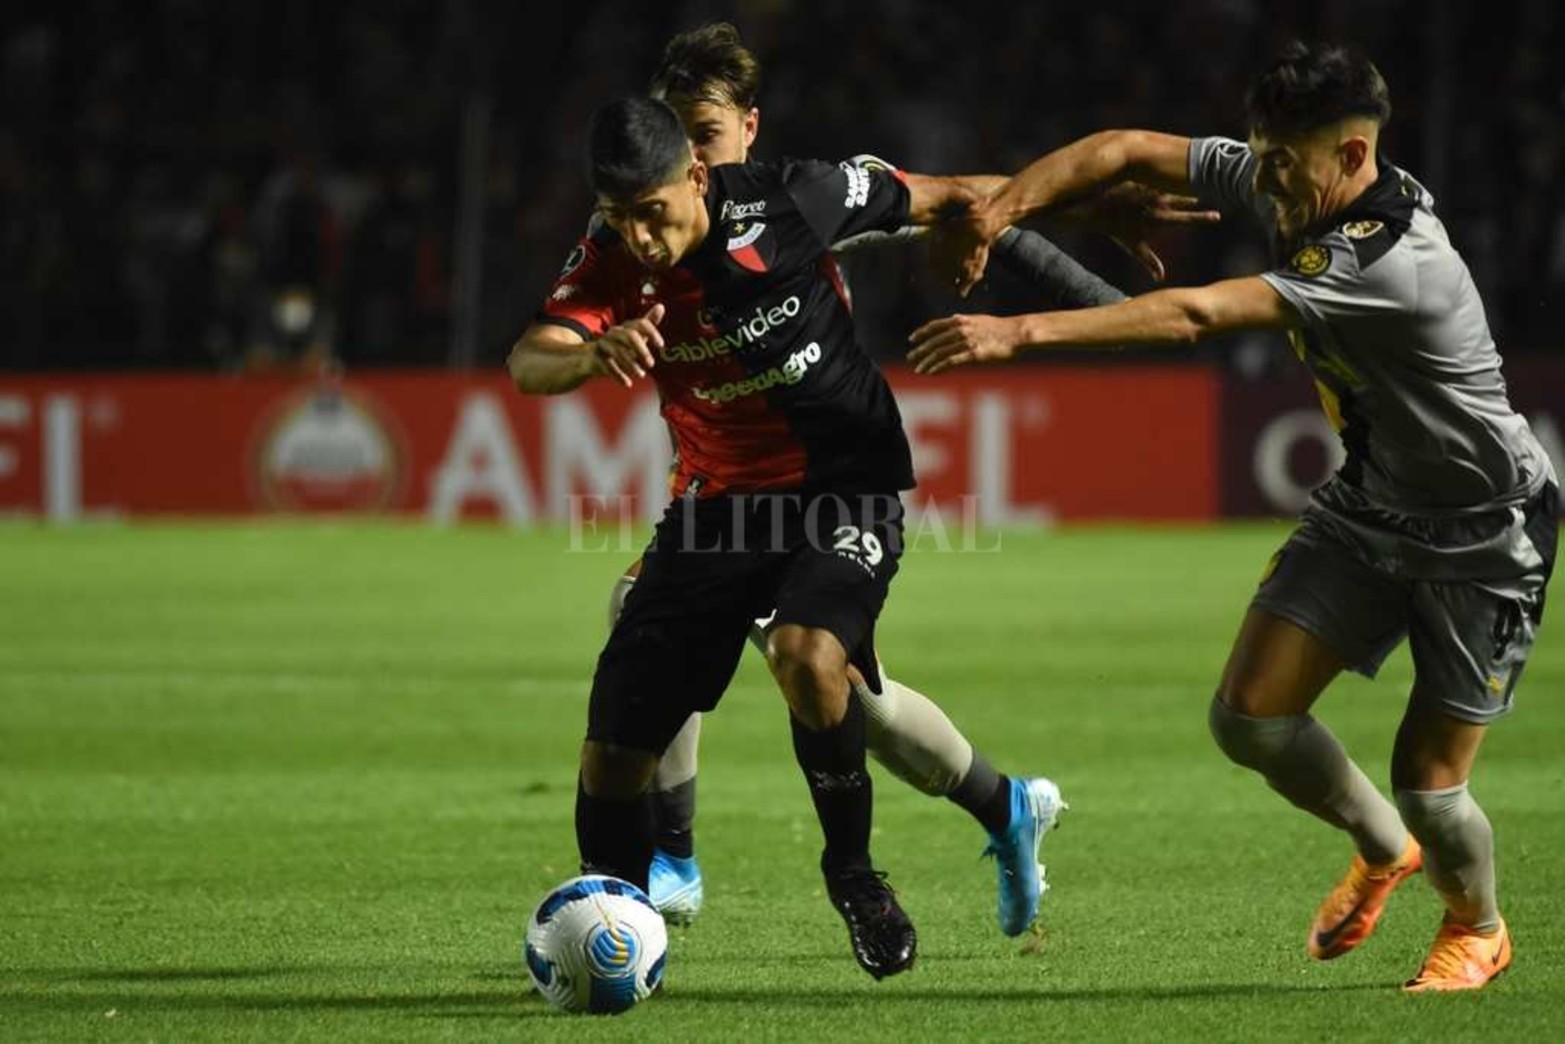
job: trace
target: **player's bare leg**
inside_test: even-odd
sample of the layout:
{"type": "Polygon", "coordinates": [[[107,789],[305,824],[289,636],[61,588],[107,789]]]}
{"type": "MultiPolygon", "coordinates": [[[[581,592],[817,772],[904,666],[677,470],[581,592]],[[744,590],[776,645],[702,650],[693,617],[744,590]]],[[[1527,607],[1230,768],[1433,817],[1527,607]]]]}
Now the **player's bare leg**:
{"type": "Polygon", "coordinates": [[[1509,933],[1497,906],[1492,828],[1487,817],[1468,791],[1468,779],[1487,726],[1458,720],[1429,708],[1433,703],[1413,698],[1399,729],[1392,764],[1393,788],[1405,822],[1424,850],[1424,873],[1447,907],[1431,951],[1418,972],[1403,988],[1415,992],[1478,989],[1509,966],[1513,954],[1509,933]]]}
{"type": "Polygon", "coordinates": [[[1328,643],[1293,623],[1259,608],[1248,610],[1210,710],[1210,726],[1217,743],[1230,759],[1261,774],[1271,787],[1296,806],[1351,835],[1357,850],[1348,872],[1319,909],[1306,948],[1317,959],[1329,959],[1353,949],[1370,935],[1392,890],[1419,867],[1419,850],[1394,807],[1349,757],[1334,735],[1308,712],[1320,694],[1345,665],[1328,643]]]}
{"type": "Polygon", "coordinates": [[[768,635],[768,664],[789,706],[795,754],[806,778],[826,842],[821,863],[831,901],[847,923],[856,959],[876,979],[910,968],[916,954],[916,932],[881,875],[874,870],[869,851],[872,810],[872,783],[865,764],[865,710],[847,680],[847,651],[831,631],[784,623],[768,635]]]}

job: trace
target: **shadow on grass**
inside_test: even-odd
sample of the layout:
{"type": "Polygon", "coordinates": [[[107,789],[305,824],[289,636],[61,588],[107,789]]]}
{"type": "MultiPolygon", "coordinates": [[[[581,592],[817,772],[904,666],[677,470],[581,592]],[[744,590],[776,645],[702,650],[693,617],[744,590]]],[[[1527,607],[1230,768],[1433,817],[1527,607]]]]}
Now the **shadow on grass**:
{"type": "Polygon", "coordinates": [[[269,992],[245,993],[217,991],[79,991],[59,992],[0,990],[0,1010],[95,1011],[114,1009],[122,1011],[201,1011],[386,1012],[407,1011],[433,1015],[528,1014],[531,1008],[543,1013],[550,1009],[541,997],[517,989],[491,992],[361,993],[322,994],[269,992]]]}
{"type": "Polygon", "coordinates": [[[55,983],[83,982],[88,983],[143,983],[258,979],[299,972],[304,969],[281,966],[267,967],[179,967],[128,969],[33,971],[26,973],[31,978],[47,979],[55,983]]]}
{"type": "Polygon", "coordinates": [[[384,973],[387,977],[407,971],[402,965],[364,966],[279,965],[246,967],[161,967],[93,969],[55,967],[0,970],[0,1011],[98,1012],[107,1010],[156,1012],[178,1011],[407,1012],[433,1018],[496,1017],[549,1012],[548,1003],[525,986],[524,975],[490,967],[450,976],[454,988],[448,991],[400,992],[394,986],[379,994],[356,986],[334,991],[326,984],[312,992],[259,981],[279,977],[334,979],[346,973],[384,973]],[[495,988],[461,988],[457,982],[495,982],[495,988]]]}
{"type": "Polygon", "coordinates": [[[1325,997],[1349,992],[1390,991],[1398,982],[1313,986],[1266,983],[1194,984],[1183,986],[1161,986],[1058,989],[1022,986],[1009,989],[970,989],[949,986],[920,988],[915,991],[868,994],[863,990],[820,989],[815,987],[756,989],[668,988],[669,1000],[683,1003],[714,1004],[786,1003],[803,1007],[840,1007],[846,1004],[924,1004],[930,1002],[1051,1002],[1074,1001],[1100,1002],[1180,1000],[1199,998],[1260,998],[1313,993],[1325,997]]]}
{"type": "MultiPolygon", "coordinates": [[[[318,994],[274,991],[238,992],[231,990],[67,990],[0,988],[0,1010],[96,1011],[218,1011],[403,1013],[411,1017],[439,1019],[555,1016],[555,1012],[538,994],[515,986],[496,990],[374,994],[362,992],[318,994]]],[[[968,989],[951,986],[923,987],[903,991],[779,986],[765,989],[673,988],[653,1003],[723,1006],[769,1004],[808,1009],[866,1005],[922,1006],[937,1003],[1157,1002],[1209,998],[1259,998],[1309,994],[1331,997],[1353,992],[1392,990],[1394,983],[1368,983],[1322,986],[1256,983],[1054,989],[1020,986],[1008,989],[968,989]]],[[[168,982],[241,979],[271,972],[234,969],[143,969],[116,973],[76,974],[74,981],[168,982]]],[[[502,976],[485,972],[480,977],[500,980],[502,976]]]]}

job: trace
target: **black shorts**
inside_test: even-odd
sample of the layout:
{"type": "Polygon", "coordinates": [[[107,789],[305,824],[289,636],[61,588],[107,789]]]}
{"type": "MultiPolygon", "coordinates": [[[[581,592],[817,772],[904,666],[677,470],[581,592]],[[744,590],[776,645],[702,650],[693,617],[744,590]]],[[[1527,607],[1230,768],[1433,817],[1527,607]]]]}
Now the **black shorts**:
{"type": "Polygon", "coordinates": [[[691,713],[713,709],[732,678],[754,619],[776,610],[775,625],[793,624],[832,632],[874,689],[880,686],[872,634],[902,552],[903,510],[897,494],[790,493],[723,496],[703,500],[679,499],[669,506],[644,557],[642,571],[599,658],[589,706],[588,739],[661,754],[691,713]]]}

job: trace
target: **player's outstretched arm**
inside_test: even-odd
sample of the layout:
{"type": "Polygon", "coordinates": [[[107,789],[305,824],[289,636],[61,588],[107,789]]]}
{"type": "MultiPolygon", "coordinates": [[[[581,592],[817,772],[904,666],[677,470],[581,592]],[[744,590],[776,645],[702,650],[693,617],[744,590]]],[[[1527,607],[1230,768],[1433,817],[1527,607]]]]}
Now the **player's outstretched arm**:
{"type": "Polygon", "coordinates": [[[645,377],[655,364],[654,350],[663,348],[663,338],[657,326],[665,313],[661,303],[652,307],[645,315],[611,327],[595,340],[587,341],[573,328],[543,321],[533,324],[514,345],[508,360],[508,370],[519,391],[530,394],[559,394],[573,390],[592,377],[610,376],[629,388],[635,378],[645,377]]]}
{"type": "Polygon", "coordinates": [[[1081,264],[1040,233],[1011,226],[999,236],[992,248],[993,255],[1015,274],[1028,281],[1041,295],[1040,303],[1049,308],[1083,308],[1115,303],[1126,299],[1127,295],[1081,264]]]}
{"type": "Polygon", "coordinates": [[[1212,224],[1221,221],[1221,212],[1206,206],[1197,196],[1159,191],[1135,181],[1122,181],[1076,202],[1060,211],[1060,215],[1093,231],[1106,235],[1141,264],[1153,280],[1160,283],[1166,279],[1167,271],[1153,244],[1153,238],[1160,230],[1175,225],[1212,224]]]}
{"type": "Polygon", "coordinates": [[[1243,329],[1283,328],[1298,325],[1297,312],[1261,277],[1244,277],[1198,287],[1161,290],[1100,307],[1013,316],[957,315],[933,321],[912,332],[908,357],[918,374],[934,374],[959,365],[1008,360],[1021,352],[1052,347],[1111,347],[1125,345],[1187,345],[1212,335],[1243,329]]]}
{"type": "Polygon", "coordinates": [[[956,287],[964,296],[983,275],[989,247],[1004,228],[1031,215],[1071,203],[1100,188],[1131,180],[1168,192],[1190,192],[1188,169],[1189,138],[1141,130],[1111,130],[1090,135],[1039,158],[996,191],[957,216],[944,229],[956,269],[952,274],[956,287]]]}
{"type": "MultiPolygon", "coordinates": [[[[956,213],[999,188],[1007,180],[1001,175],[963,175],[937,179],[933,176],[903,175],[926,183],[921,187],[931,193],[932,200],[920,201],[920,205],[933,204],[936,220],[944,213],[956,213]],[[937,182],[950,182],[955,184],[944,185],[937,182]]],[[[831,243],[832,253],[840,255],[866,249],[929,239],[934,221],[921,222],[916,222],[893,231],[865,231],[831,243]]],[[[889,166],[877,158],[876,162],[889,166]]]]}
{"type": "Polygon", "coordinates": [[[991,179],[960,176],[946,176],[924,175],[903,172],[902,177],[909,191],[909,222],[916,226],[928,226],[966,212],[985,198],[981,189],[993,183],[991,179]]]}

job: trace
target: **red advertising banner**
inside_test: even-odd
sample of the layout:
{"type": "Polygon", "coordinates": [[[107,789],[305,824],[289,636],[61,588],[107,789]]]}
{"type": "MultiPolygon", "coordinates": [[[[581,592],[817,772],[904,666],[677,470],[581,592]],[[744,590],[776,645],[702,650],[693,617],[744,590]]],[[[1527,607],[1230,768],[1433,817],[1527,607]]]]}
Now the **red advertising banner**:
{"type": "MultiPolygon", "coordinates": [[[[1296,373],[1253,381],[1226,375],[1222,386],[1221,483],[1221,513],[1226,516],[1293,517],[1303,508],[1311,491],[1342,462],[1341,444],[1323,414],[1311,381],[1301,365],[1296,373]]],[[[1565,360],[1517,357],[1507,361],[1504,368],[1513,407],[1527,417],[1536,435],[1552,457],[1557,472],[1565,475],[1565,360]]]]}
{"type": "MultiPolygon", "coordinates": [[[[493,516],[515,524],[567,521],[574,497],[598,497],[612,514],[622,507],[648,517],[662,511],[670,446],[653,394],[595,382],[569,396],[523,397],[500,375],[477,377],[437,371],[375,373],[327,382],[198,375],[120,375],[0,378],[0,511],[58,518],[140,513],[357,512],[421,513],[438,522],[493,516]]],[[[984,524],[1030,523],[1059,519],[1200,519],[1218,512],[1217,436],[1219,385],[1215,375],[1200,368],[1031,368],[960,373],[933,380],[893,373],[921,482],[914,500],[967,505],[984,524]]]]}

